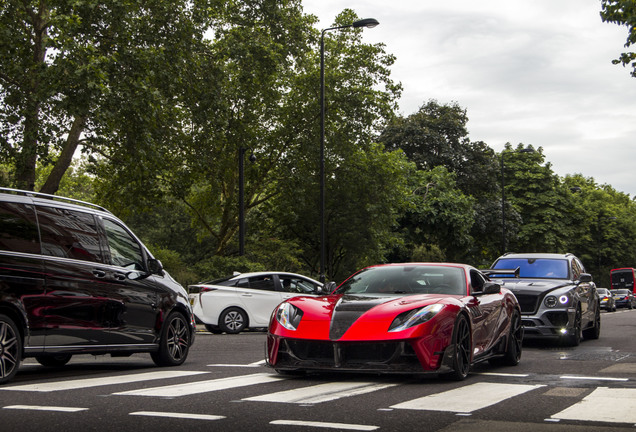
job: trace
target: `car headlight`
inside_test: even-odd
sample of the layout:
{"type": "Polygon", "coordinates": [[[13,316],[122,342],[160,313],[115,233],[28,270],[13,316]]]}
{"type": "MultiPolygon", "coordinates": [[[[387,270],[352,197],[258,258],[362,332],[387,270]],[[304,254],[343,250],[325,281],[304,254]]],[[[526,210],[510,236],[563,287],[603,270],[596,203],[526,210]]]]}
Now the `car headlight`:
{"type": "Polygon", "coordinates": [[[402,313],[394,319],[389,328],[389,332],[397,332],[426,322],[433,318],[437,313],[443,309],[443,305],[438,303],[418,309],[416,309],[402,313]]]}
{"type": "Polygon", "coordinates": [[[289,330],[296,330],[300,322],[303,315],[303,311],[295,306],[289,303],[282,303],[278,308],[276,312],[276,320],[285,328],[289,330]]]}
{"type": "Polygon", "coordinates": [[[549,308],[553,308],[559,306],[565,306],[570,302],[570,298],[568,295],[564,294],[559,296],[550,295],[545,297],[544,302],[545,306],[549,308]]]}

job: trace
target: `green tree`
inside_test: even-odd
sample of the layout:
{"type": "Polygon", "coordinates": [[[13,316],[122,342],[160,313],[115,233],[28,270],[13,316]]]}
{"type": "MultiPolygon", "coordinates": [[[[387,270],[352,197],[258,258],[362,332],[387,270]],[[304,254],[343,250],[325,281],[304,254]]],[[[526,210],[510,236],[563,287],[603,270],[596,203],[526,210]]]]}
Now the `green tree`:
{"type": "MultiPolygon", "coordinates": [[[[628,48],[636,43],[636,2],[633,0],[601,0],[601,17],[604,22],[610,22],[620,25],[624,25],[628,27],[628,36],[624,47],[628,48]]],[[[613,64],[621,64],[624,66],[631,66],[632,70],[631,75],[636,77],[636,53],[632,52],[623,52],[618,59],[613,60],[613,64]]]]}
{"type": "Polygon", "coordinates": [[[111,157],[113,147],[125,147],[128,156],[141,161],[140,154],[151,154],[155,141],[168,140],[182,127],[174,100],[183,84],[180,80],[189,76],[193,58],[201,49],[206,23],[206,7],[196,1],[163,1],[141,4],[132,0],[106,3],[98,1],[55,0],[47,2],[7,0],[0,3],[0,119],[3,126],[0,135],[1,157],[14,166],[14,185],[29,190],[35,188],[35,172],[37,163],[54,165],[41,188],[42,192],[55,193],[81,142],[84,151],[111,157]]]}

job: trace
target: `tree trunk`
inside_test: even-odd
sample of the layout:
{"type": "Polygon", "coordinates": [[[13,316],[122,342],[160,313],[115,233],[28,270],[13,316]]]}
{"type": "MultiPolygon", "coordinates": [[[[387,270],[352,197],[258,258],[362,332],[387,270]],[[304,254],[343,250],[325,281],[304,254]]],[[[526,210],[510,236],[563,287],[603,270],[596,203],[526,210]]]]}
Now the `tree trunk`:
{"type": "Polygon", "coordinates": [[[74,154],[79,144],[81,134],[84,130],[85,120],[85,116],[76,116],[62,151],[40,192],[50,194],[54,194],[59,188],[60,181],[70,165],[74,154]]]}

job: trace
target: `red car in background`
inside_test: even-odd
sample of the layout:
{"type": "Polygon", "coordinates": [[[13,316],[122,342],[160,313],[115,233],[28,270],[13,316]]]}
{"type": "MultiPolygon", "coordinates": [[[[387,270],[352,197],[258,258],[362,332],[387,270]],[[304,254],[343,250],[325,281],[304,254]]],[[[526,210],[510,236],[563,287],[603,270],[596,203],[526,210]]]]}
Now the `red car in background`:
{"type": "Polygon", "coordinates": [[[478,270],[468,265],[444,263],[410,263],[378,265],[366,268],[354,274],[329,295],[320,297],[296,297],[283,302],[273,312],[268,329],[267,364],[282,374],[310,371],[335,371],[435,373],[457,380],[464,379],[469,373],[472,364],[486,360],[507,365],[517,365],[521,357],[523,332],[519,304],[511,292],[492,281],[478,270]]]}

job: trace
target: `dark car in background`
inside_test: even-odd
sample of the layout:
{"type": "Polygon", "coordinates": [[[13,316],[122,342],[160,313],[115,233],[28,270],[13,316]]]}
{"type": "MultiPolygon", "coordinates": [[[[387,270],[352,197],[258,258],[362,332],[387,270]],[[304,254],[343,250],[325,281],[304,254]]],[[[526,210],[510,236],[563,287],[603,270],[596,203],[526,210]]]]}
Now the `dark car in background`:
{"type": "Polygon", "coordinates": [[[557,340],[568,346],[577,346],[582,338],[595,340],[599,337],[601,324],[599,298],[591,275],[587,273],[581,261],[572,254],[522,253],[510,253],[499,257],[493,264],[491,269],[484,271],[492,278],[514,293],[520,304],[525,338],[544,338],[557,340]]]}
{"type": "Polygon", "coordinates": [[[23,358],[33,357],[44,366],[63,366],[76,354],[125,356],[140,352],[149,353],[158,366],[180,365],[184,362],[194,338],[194,318],[186,291],[163,269],[161,264],[121,221],[105,209],[93,204],[60,197],[0,187],[0,384],[9,381],[16,373],[23,358]]]}
{"type": "Polygon", "coordinates": [[[615,302],[614,297],[610,290],[603,288],[597,288],[597,292],[599,297],[599,302],[600,308],[605,310],[609,312],[613,312],[616,311],[617,307],[615,302]]]}
{"type": "Polygon", "coordinates": [[[628,289],[613,289],[611,291],[617,308],[624,308],[633,309],[636,305],[636,299],[632,291],[628,289]]]}

